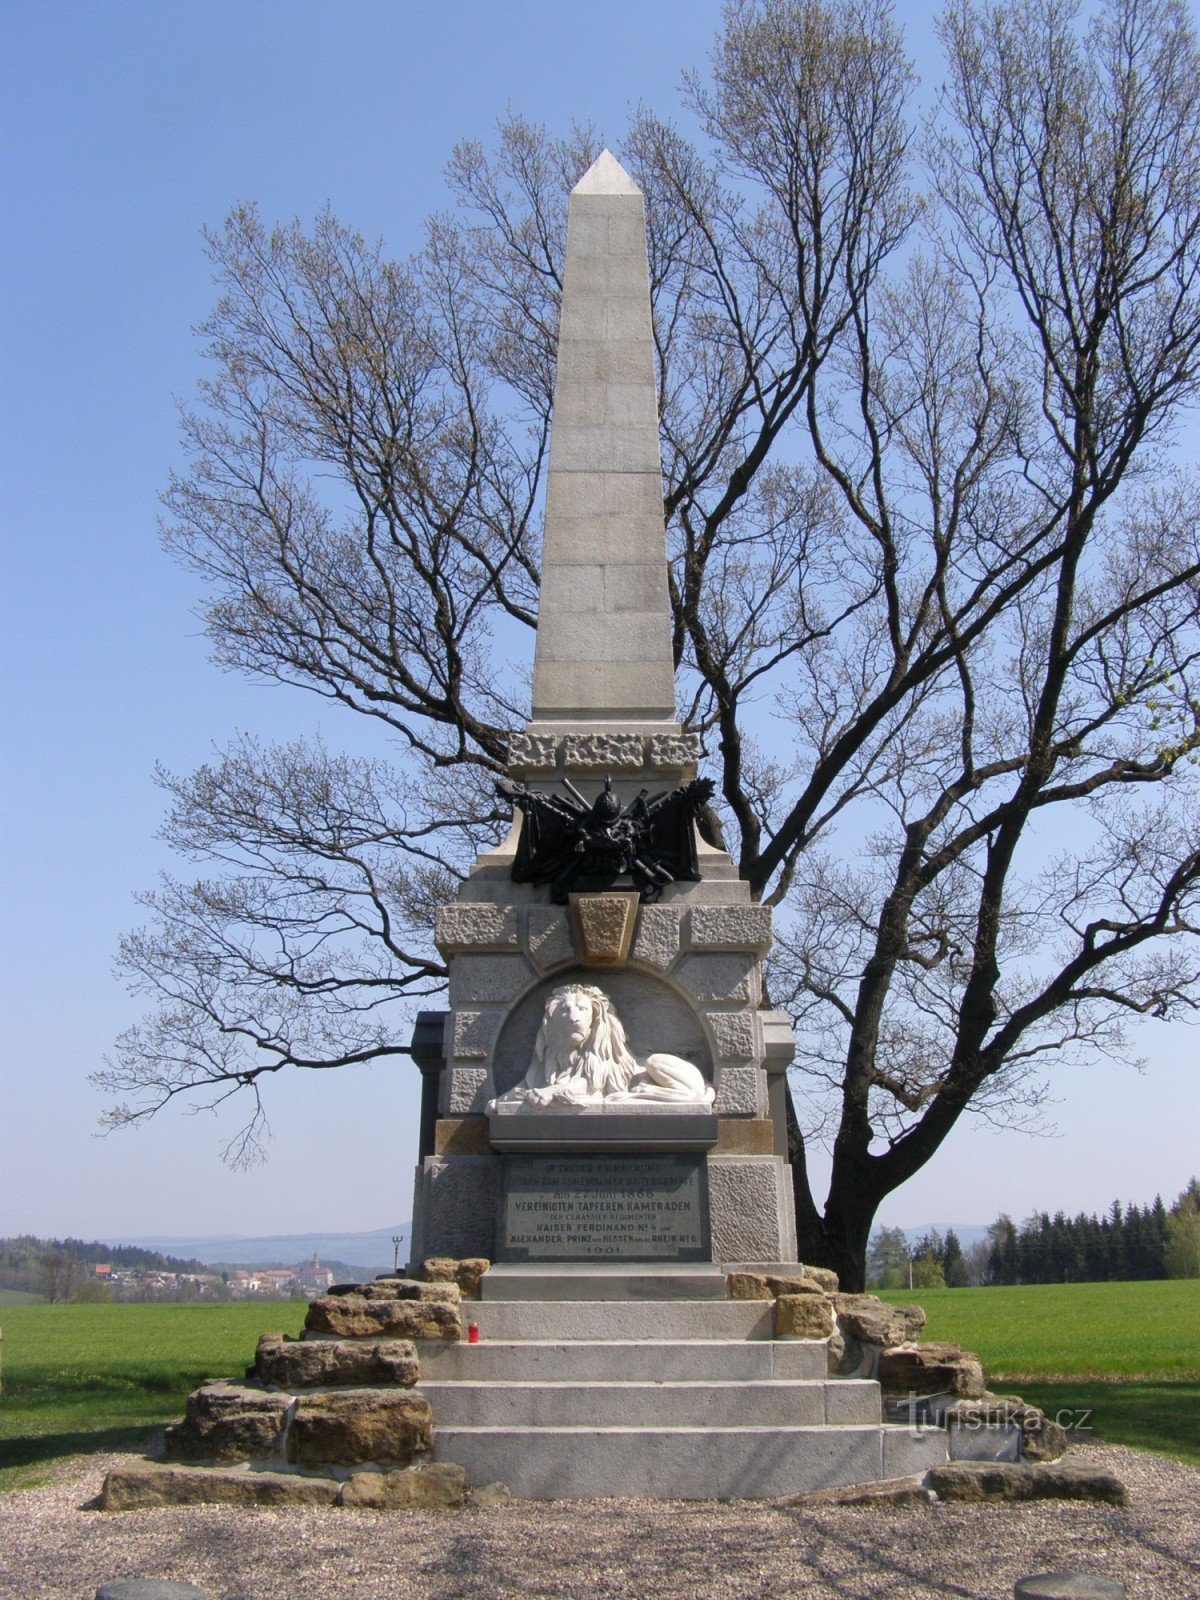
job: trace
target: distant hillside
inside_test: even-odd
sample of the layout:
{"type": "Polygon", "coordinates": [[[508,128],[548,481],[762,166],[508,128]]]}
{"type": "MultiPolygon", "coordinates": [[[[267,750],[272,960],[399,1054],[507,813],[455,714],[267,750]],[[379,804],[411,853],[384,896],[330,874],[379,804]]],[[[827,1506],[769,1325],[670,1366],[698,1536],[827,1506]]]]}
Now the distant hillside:
{"type": "Polygon", "coordinates": [[[70,1237],[60,1239],[23,1235],[0,1238],[0,1271],[35,1263],[49,1251],[58,1251],[88,1265],[107,1262],[113,1265],[148,1271],[192,1272],[201,1271],[204,1263],[193,1254],[165,1254],[154,1247],[132,1244],[115,1246],[101,1241],[85,1241],[70,1237]]]}
{"type": "Polygon", "coordinates": [[[902,1229],[910,1246],[925,1238],[935,1230],[943,1239],[951,1229],[957,1236],[960,1244],[964,1250],[979,1241],[988,1238],[988,1227],[984,1225],[975,1225],[939,1223],[905,1227],[902,1229]]]}
{"type": "Polygon", "coordinates": [[[196,1256],[212,1266],[287,1267],[310,1259],[315,1252],[323,1265],[350,1268],[367,1276],[391,1270],[394,1262],[393,1235],[400,1235],[399,1264],[405,1265],[411,1233],[409,1223],[390,1228],[354,1233],[317,1233],[269,1236],[222,1235],[214,1236],[144,1236],[125,1241],[140,1248],[196,1256]]]}
{"type": "Polygon", "coordinates": [[[203,1271],[204,1263],[192,1256],[183,1258],[138,1246],[115,1246],[99,1241],[86,1241],[69,1237],[62,1239],[24,1235],[0,1238],[0,1290],[55,1298],[66,1293],[66,1283],[71,1280],[73,1293],[79,1289],[76,1279],[90,1277],[90,1268],[98,1262],[148,1272],[193,1273],[203,1271]]]}

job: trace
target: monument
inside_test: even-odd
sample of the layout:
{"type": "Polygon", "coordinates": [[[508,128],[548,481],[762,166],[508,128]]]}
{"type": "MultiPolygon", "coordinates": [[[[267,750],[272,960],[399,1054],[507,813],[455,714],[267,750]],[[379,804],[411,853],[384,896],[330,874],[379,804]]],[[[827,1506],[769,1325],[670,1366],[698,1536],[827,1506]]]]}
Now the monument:
{"type": "Polygon", "coordinates": [[[945,1343],[919,1344],[924,1312],[838,1291],[833,1274],[797,1264],[786,1142],[784,1075],[794,1052],[788,1017],[762,1006],[761,968],[772,928],[703,818],[712,786],[696,776],[697,742],[676,723],[644,218],[639,190],[606,151],[571,193],[531,721],[513,736],[501,793],[514,807],[509,837],[477,860],[455,903],[438,911],[435,938],[449,965],[449,1012],[420,1014],[411,1050],[424,1079],[411,1268],[367,1283],[334,1285],[311,1303],[300,1339],[264,1333],[244,1380],[201,1384],[164,1440],[167,1459],[114,1468],[101,1491],[104,1509],[201,1502],[369,1507],[455,1506],[502,1491],[533,1498],[776,1496],[926,1473],[949,1496],[947,1458],[964,1435],[972,1460],[950,1466],[987,1473],[1025,1447],[1047,1462],[1065,1449],[1033,1406],[987,1394],[978,1358],[945,1343]],[[890,1388],[904,1420],[885,1420],[881,1385],[890,1388]]]}
{"type": "Polygon", "coordinates": [[[606,150],[571,192],[546,501],[541,592],[530,723],[511,737],[507,776],[496,787],[514,808],[509,838],[478,858],[456,901],[437,912],[436,941],[449,966],[449,1013],[424,1016],[414,1045],[429,1093],[415,1192],[413,1258],[484,1256],[496,1262],[785,1263],[797,1260],[783,1098],[793,1043],[787,1015],[762,1007],[761,961],[771,942],[770,909],[757,905],[703,819],[712,784],[697,778],[698,742],[676,720],[651,306],[642,193],[606,150]]]}

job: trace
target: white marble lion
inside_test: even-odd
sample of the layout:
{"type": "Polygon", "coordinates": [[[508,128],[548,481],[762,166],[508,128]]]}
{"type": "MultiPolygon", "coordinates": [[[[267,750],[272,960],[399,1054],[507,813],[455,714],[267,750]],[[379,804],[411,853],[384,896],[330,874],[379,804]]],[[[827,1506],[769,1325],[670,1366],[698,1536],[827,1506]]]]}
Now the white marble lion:
{"type": "Polygon", "coordinates": [[[652,1101],[711,1106],[715,1093],[698,1068],[687,1060],[667,1053],[653,1053],[640,1063],[629,1049],[625,1031],[608,995],[596,986],[575,983],[557,987],[548,998],[527,1073],[515,1087],[489,1104],[488,1110],[505,1105],[592,1105],[652,1101]]]}

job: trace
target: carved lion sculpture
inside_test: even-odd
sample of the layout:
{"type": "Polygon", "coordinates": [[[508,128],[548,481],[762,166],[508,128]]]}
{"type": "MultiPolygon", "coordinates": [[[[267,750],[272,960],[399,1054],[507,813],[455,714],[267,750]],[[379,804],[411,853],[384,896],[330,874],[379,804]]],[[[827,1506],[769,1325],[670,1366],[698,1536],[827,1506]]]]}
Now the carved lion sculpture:
{"type": "Polygon", "coordinates": [[[629,1049],[625,1031],[608,995],[593,985],[571,984],[554,989],[547,1001],[528,1070],[518,1085],[488,1105],[489,1112],[498,1105],[591,1105],[641,1101],[684,1102],[706,1107],[714,1101],[714,1091],[691,1061],[666,1053],[653,1053],[640,1063],[629,1049]]]}

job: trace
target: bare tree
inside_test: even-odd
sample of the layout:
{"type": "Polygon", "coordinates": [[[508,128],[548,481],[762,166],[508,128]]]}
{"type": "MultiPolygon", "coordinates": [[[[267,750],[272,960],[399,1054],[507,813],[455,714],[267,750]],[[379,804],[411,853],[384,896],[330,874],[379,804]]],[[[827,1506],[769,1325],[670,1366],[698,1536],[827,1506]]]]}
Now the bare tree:
{"type": "MultiPolygon", "coordinates": [[[[1037,1106],[1045,1068],[1066,1051],[1124,1052],[1123,1021],[1191,1012],[1200,996],[1196,763],[1200,748],[1200,495],[1178,441],[1200,383],[1200,59],[1185,7],[1176,0],[1105,0],[1089,20],[1061,0],[950,4],[941,21],[947,84],[923,128],[910,110],[914,76],[886,6],[874,0],[742,0],[730,7],[708,73],[685,84],[699,140],[642,111],[622,148],[648,199],[677,666],[684,720],[702,736],[740,873],[778,912],[771,998],[791,1010],[801,1041],[791,1150],[802,1255],[859,1286],[877,1205],[929,1160],[963,1113],[1009,1119],[1037,1106]],[[815,1138],[833,1144],[829,1195],[813,1194],[806,1157],[815,1138]]],[[[599,148],[589,129],[560,142],[512,118],[493,153],[463,145],[448,169],[454,209],[432,220],[422,252],[400,265],[331,219],[272,230],[243,208],[209,241],[224,293],[207,329],[214,374],[185,428],[191,468],[170,486],[167,544],[210,585],[209,631],[220,662],[309,689],[384,723],[407,747],[397,766],[243,742],[190,779],[169,778],[168,839],[212,876],[161,885],[122,959],[157,1008],[100,1076],[119,1126],[176,1099],[249,1093],[255,1105],[234,1155],[253,1149],[264,1073],[361,1062],[399,1049],[405,1005],[445,977],[429,943],[430,912],[502,823],[489,794],[510,729],[524,722],[567,190],[599,148]]]]}

